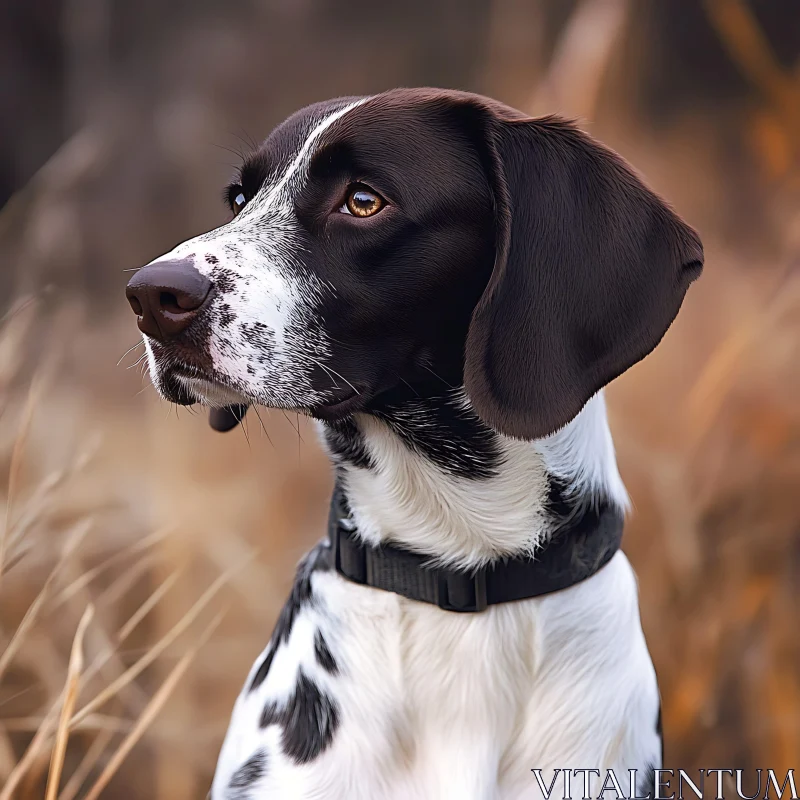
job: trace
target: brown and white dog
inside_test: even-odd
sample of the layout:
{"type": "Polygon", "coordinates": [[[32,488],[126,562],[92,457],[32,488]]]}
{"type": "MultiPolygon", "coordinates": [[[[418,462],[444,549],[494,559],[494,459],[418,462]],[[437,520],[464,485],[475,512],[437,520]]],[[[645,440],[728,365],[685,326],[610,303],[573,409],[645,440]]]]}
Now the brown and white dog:
{"type": "MultiPolygon", "coordinates": [[[[687,288],[703,268],[699,237],[612,152],[569,123],[556,118],[533,119],[485,97],[433,89],[399,89],[371,97],[343,98],[306,107],[281,124],[245,162],[225,196],[234,217],[227,224],[184,243],[137,272],[127,291],[145,339],[152,382],[167,400],[225,408],[257,404],[304,412],[318,420],[358,536],[372,544],[390,541],[450,567],[471,568],[540,551],[565,520],[601,503],[623,511],[628,501],[617,468],[601,389],[655,347],[678,312],[687,288]]],[[[590,578],[562,591],[462,615],[349,581],[333,570],[325,542],[306,557],[271,640],[254,665],[236,704],[211,791],[214,800],[293,798],[508,800],[540,797],[556,777],[552,796],[584,796],[582,778],[562,786],[563,770],[651,771],[661,763],[660,709],[656,679],[640,625],[635,577],[622,552],[590,578]]]]}

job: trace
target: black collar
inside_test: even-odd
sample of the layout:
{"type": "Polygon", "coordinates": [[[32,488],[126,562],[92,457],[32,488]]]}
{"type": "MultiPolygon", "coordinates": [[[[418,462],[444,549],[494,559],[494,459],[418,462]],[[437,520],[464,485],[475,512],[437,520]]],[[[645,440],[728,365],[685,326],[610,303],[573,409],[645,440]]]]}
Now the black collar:
{"type": "Polygon", "coordinates": [[[329,519],[329,530],[336,570],[350,581],[399,594],[411,599],[434,604],[445,610],[461,612],[480,612],[490,605],[541,596],[570,587],[593,575],[606,564],[619,549],[623,530],[622,513],[609,503],[601,503],[596,510],[589,509],[561,527],[533,559],[528,557],[499,560],[477,570],[464,570],[431,566],[429,556],[391,545],[371,546],[361,541],[350,520],[343,491],[338,483],[334,490],[329,519]]]}

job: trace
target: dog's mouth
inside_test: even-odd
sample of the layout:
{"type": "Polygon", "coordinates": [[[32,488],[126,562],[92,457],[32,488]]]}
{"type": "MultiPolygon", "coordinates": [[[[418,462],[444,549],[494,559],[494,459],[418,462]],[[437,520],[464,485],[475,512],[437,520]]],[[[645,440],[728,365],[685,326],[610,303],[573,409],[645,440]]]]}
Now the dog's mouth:
{"type": "Polygon", "coordinates": [[[217,375],[209,374],[204,370],[193,365],[178,363],[170,366],[169,370],[162,374],[161,381],[162,391],[174,402],[181,402],[185,405],[199,403],[216,408],[245,404],[249,404],[249,398],[217,375]]]}
{"type": "Polygon", "coordinates": [[[329,422],[337,421],[349,416],[364,408],[367,394],[366,387],[358,387],[353,385],[344,389],[336,391],[329,400],[324,403],[314,405],[309,411],[310,415],[318,419],[329,422]]]}
{"type": "MultiPolygon", "coordinates": [[[[241,422],[250,406],[258,401],[246,395],[216,375],[211,375],[196,365],[177,362],[161,373],[159,384],[160,393],[168,400],[180,405],[190,405],[200,403],[211,407],[209,413],[209,424],[216,431],[225,432],[233,429],[241,422]]],[[[345,387],[329,390],[324,402],[316,402],[306,405],[283,406],[284,410],[298,412],[326,422],[333,422],[341,420],[365,408],[368,394],[367,386],[349,385],[345,387]]]]}
{"type": "Polygon", "coordinates": [[[158,380],[156,384],[160,395],[169,401],[178,405],[187,406],[197,403],[197,397],[191,392],[183,378],[183,373],[176,370],[165,370],[160,372],[158,380]]]}
{"type": "MultiPolygon", "coordinates": [[[[330,403],[317,405],[307,411],[313,417],[327,421],[334,421],[348,416],[356,410],[360,403],[359,392],[353,389],[340,399],[330,403]]],[[[249,404],[233,404],[219,408],[211,408],[209,414],[209,423],[212,429],[219,432],[227,432],[236,427],[243,419],[249,407],[249,404]]]]}

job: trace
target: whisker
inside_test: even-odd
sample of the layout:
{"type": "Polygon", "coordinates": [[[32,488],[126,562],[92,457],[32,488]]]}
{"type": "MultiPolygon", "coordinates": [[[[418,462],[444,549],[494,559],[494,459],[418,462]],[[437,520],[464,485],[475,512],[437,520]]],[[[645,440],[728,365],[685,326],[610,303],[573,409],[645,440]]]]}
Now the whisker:
{"type": "Polygon", "coordinates": [[[242,418],[239,422],[239,426],[243,433],[247,443],[248,449],[252,452],[251,444],[244,419],[242,418]]]}
{"type": "MultiPolygon", "coordinates": [[[[257,148],[256,142],[255,144],[250,137],[245,138],[238,133],[232,131],[232,135],[236,137],[243,145],[249,149],[253,150],[257,148]]],[[[246,136],[246,132],[242,129],[242,133],[246,136]]]]}
{"type": "Polygon", "coordinates": [[[300,433],[300,418],[298,413],[296,413],[296,424],[292,423],[291,419],[287,416],[286,412],[282,410],[281,412],[286,420],[297,434],[300,442],[305,443],[300,433]]]}
{"type": "Polygon", "coordinates": [[[457,388],[450,384],[444,379],[436,373],[428,366],[424,364],[421,364],[422,367],[428,371],[435,377],[451,389],[457,388]]]}
{"type": "Polygon", "coordinates": [[[143,340],[139,340],[139,341],[127,350],[125,351],[116,364],[116,366],[119,366],[121,362],[127,355],[140,346],[144,344],[143,340]]]}
{"type": "Polygon", "coordinates": [[[256,406],[253,406],[253,410],[260,424],[262,431],[267,437],[269,441],[274,449],[274,444],[271,438],[264,425],[256,406]]]}
{"type": "Polygon", "coordinates": [[[401,382],[405,384],[408,388],[412,390],[417,397],[420,398],[421,396],[417,390],[407,381],[398,375],[397,377],[399,378],[401,382]]]}
{"type": "Polygon", "coordinates": [[[128,370],[132,369],[138,366],[145,361],[147,357],[147,353],[143,353],[137,360],[137,361],[125,368],[128,370]]]}
{"type": "Polygon", "coordinates": [[[343,376],[339,373],[327,367],[327,366],[313,358],[312,356],[308,356],[311,360],[321,368],[327,372],[330,376],[334,376],[339,378],[343,381],[358,395],[360,394],[356,388],[343,376]]]}
{"type": "Polygon", "coordinates": [[[212,143],[213,146],[226,151],[238,157],[242,162],[245,157],[243,152],[231,148],[224,145],[216,144],[217,143],[212,143]]]}

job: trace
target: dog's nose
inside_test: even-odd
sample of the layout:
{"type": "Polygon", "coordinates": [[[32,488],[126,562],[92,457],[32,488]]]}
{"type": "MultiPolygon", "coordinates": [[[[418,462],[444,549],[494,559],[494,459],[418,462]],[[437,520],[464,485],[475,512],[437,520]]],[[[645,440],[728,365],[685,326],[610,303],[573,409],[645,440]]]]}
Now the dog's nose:
{"type": "Polygon", "coordinates": [[[212,283],[197,270],[190,259],[156,262],[140,269],[127,285],[126,296],[137,318],[138,326],[142,332],[160,342],[176,336],[186,329],[210,296],[212,283]]]}

